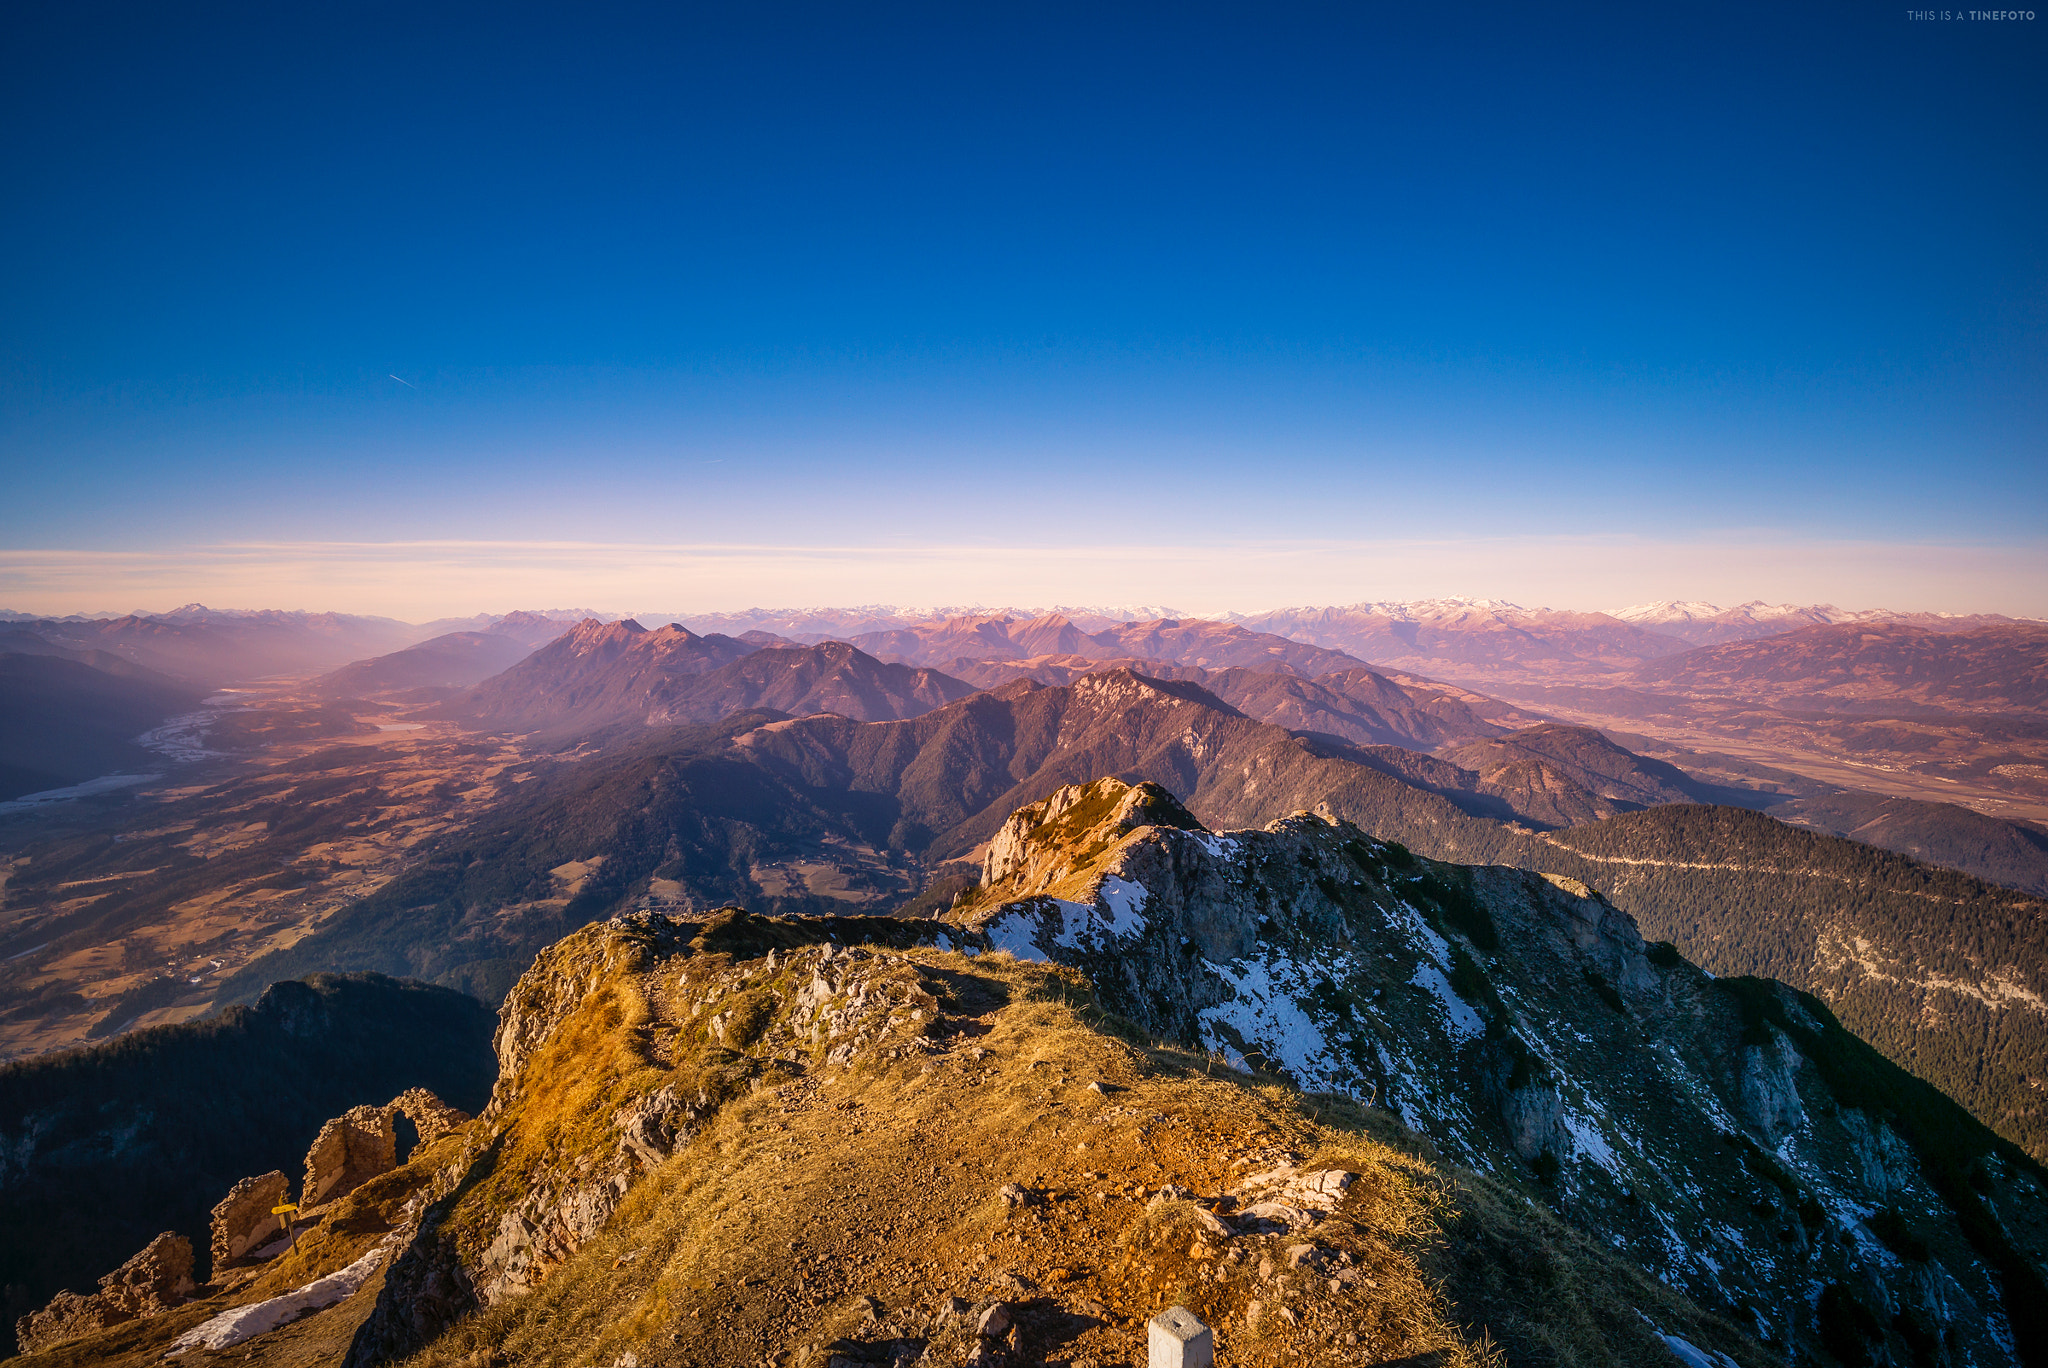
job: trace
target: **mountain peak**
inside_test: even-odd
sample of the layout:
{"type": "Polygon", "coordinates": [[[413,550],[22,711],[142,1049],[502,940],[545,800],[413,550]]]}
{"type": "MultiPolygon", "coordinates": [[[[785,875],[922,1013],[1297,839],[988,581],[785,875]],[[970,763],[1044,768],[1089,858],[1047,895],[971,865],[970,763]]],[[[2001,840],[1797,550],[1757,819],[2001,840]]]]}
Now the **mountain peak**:
{"type": "Polygon", "coordinates": [[[1003,899],[1030,897],[1063,889],[1077,896],[1093,871],[1127,839],[1147,828],[1166,827],[1197,832],[1206,830],[1171,793],[1151,781],[1132,785],[1111,776],[1087,784],[1064,786],[1044,800],[1015,811],[991,840],[983,861],[982,888],[1003,899]]]}
{"type": "Polygon", "coordinates": [[[623,619],[608,623],[596,618],[586,618],[576,624],[564,639],[564,644],[571,650],[579,654],[604,646],[630,643],[635,638],[646,634],[648,630],[632,619],[623,619]]]}

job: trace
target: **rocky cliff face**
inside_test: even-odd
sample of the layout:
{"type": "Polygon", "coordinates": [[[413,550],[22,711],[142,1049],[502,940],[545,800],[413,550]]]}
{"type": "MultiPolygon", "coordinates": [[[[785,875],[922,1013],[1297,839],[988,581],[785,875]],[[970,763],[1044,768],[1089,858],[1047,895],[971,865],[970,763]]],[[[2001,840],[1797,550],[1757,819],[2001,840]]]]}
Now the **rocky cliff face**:
{"type": "Polygon", "coordinates": [[[1715,980],[1664,947],[1645,946],[1631,919],[1579,882],[1511,870],[1434,865],[1323,816],[1301,813],[1260,830],[1213,835],[1185,820],[1148,824],[1144,792],[1108,779],[1018,812],[987,852],[984,890],[953,915],[956,942],[1074,966],[1090,976],[1106,1004],[1157,1034],[1197,1043],[1228,1060],[1388,1108],[1458,1162],[1489,1172],[1529,1174],[1558,1213],[1704,1305],[1734,1317],[1787,1356],[1891,1352],[1897,1361],[1996,1364],[2043,1353],[2036,1307],[2044,1249],[2042,1175],[2028,1160],[1851,1037],[1817,1001],[1765,980],[1715,980]]]}

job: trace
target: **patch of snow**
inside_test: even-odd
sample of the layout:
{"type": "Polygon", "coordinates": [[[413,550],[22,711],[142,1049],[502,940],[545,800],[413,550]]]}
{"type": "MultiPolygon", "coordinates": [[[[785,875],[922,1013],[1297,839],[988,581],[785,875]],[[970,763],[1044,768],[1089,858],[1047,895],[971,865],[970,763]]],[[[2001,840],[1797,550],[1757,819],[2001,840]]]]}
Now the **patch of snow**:
{"type": "Polygon", "coordinates": [[[1190,833],[1195,841],[1201,845],[1214,858],[1225,861],[1234,859],[1237,853],[1239,844],[1236,840],[1204,833],[1202,834],[1190,833]]]}
{"type": "Polygon", "coordinates": [[[1739,1368],[1736,1362],[1723,1353],[1703,1350],[1680,1337],[1657,1330],[1658,1336],[1675,1357],[1687,1368],[1739,1368]]]}
{"type": "Polygon", "coordinates": [[[1348,1092],[1353,1091],[1344,1080],[1349,1071],[1336,1067],[1327,1039],[1301,1006],[1285,976],[1302,977],[1301,970],[1290,961],[1278,958],[1265,962],[1235,961],[1232,966],[1209,965],[1235,989],[1234,1000],[1200,1011],[1204,1040],[1211,1048],[1228,1048],[1215,1025],[1228,1024],[1244,1039],[1255,1042],[1304,1087],[1339,1087],[1348,1092]]]}
{"type": "Polygon", "coordinates": [[[199,1347],[215,1351],[234,1346],[341,1301],[356,1292],[376,1270],[385,1252],[380,1244],[344,1269],[275,1298],[227,1311],[204,1322],[176,1338],[166,1357],[199,1347]]]}
{"type": "Polygon", "coordinates": [[[1612,1149],[1597,1126],[1566,1107],[1561,1114],[1562,1125],[1571,1137],[1577,1153],[1591,1159],[1597,1165],[1618,1177],[1622,1176],[1621,1168],[1612,1149]]]}
{"type": "Polygon", "coordinates": [[[1419,965],[1410,981],[1412,985],[1424,987],[1436,997],[1445,1014],[1447,1031],[1456,1042],[1477,1038],[1485,1029],[1484,1019],[1454,990],[1440,968],[1436,964],[1424,963],[1419,965]]]}
{"type": "Polygon", "coordinates": [[[1420,942],[1429,956],[1440,966],[1448,967],[1450,961],[1450,948],[1448,942],[1430,926],[1412,907],[1405,903],[1396,903],[1400,910],[1405,914],[1411,939],[1420,942]]]}
{"type": "Polygon", "coordinates": [[[1021,910],[1008,913],[988,923],[983,929],[992,950],[1008,950],[1016,959],[1050,963],[1050,957],[1038,946],[1036,938],[1039,933],[1038,919],[1029,911],[1021,910]]]}
{"type": "Polygon", "coordinates": [[[1147,923],[1142,914],[1149,897],[1149,890],[1144,885],[1115,876],[1108,876],[1100,883],[1099,902],[1110,912],[1110,921],[1104,929],[1107,935],[1120,938],[1136,936],[1146,929],[1147,923]]]}

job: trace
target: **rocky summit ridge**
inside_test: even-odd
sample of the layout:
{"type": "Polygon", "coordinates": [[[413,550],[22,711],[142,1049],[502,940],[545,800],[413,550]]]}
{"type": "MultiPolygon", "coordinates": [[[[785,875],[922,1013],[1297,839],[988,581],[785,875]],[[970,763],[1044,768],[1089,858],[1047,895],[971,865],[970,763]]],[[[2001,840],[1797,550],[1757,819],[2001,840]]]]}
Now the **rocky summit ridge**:
{"type": "Polygon", "coordinates": [[[593,1364],[1126,1364],[1142,1358],[1146,1319],[1179,1304],[1213,1327],[1225,1363],[1537,1364],[2042,1363],[2043,1175],[2027,1158],[1855,1040],[1817,1001],[1761,979],[1715,979],[1655,944],[1594,890],[1568,879],[1426,861],[1330,816],[1300,811],[1253,830],[1210,832],[1161,787],[1103,779],[1065,787],[1003,821],[981,852],[981,880],[937,919],[631,914],[580,929],[541,953],[505,1001],[495,1041],[500,1078],[483,1114],[423,1133],[409,1161],[368,1175],[245,1285],[50,1349],[38,1362],[144,1364],[182,1342],[204,1363],[224,1324],[275,1326],[233,1345],[238,1363],[593,1364]]]}
{"type": "Polygon", "coordinates": [[[1814,999],[1763,979],[1716,979],[1639,935],[1633,921],[1584,884],[1563,877],[1426,862],[1327,816],[1301,812],[1258,831],[1209,834],[1162,791],[1105,780],[1018,812],[987,848],[982,891],[949,913],[963,940],[1081,969],[1109,1007],[1161,1037],[1190,1041],[1238,1065],[1284,1076],[1307,1090],[1360,1098],[1392,1112],[1454,1162],[1486,1172],[1531,1175],[1554,1210],[1586,1233],[1795,1360],[1855,1340],[1904,1362],[1937,1343],[1952,1363],[2036,1360],[2044,1350],[2036,1308],[2048,1232],[2040,1169],[1935,1092],[1880,1059],[1814,999]]]}

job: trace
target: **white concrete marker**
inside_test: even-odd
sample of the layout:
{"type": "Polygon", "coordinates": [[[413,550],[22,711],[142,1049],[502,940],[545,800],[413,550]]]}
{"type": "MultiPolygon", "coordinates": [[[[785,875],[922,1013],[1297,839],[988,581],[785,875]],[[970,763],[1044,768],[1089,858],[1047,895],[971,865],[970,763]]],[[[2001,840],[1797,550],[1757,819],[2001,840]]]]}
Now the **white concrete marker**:
{"type": "Polygon", "coordinates": [[[1184,1307],[1174,1307],[1151,1319],[1148,1326],[1149,1368],[1210,1368],[1213,1362],[1214,1340],[1212,1331],[1184,1307]]]}

